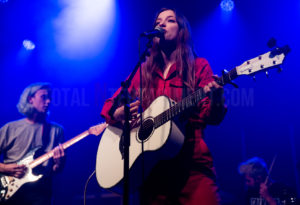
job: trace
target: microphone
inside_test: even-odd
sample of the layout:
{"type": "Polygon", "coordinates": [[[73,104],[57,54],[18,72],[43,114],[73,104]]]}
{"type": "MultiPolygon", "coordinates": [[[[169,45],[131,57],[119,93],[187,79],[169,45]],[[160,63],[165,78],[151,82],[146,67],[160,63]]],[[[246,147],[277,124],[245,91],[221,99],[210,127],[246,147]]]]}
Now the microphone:
{"type": "Polygon", "coordinates": [[[140,34],[141,37],[145,37],[150,38],[158,37],[161,38],[165,32],[166,31],[162,28],[158,26],[154,28],[154,30],[148,32],[144,32],[140,34]]]}

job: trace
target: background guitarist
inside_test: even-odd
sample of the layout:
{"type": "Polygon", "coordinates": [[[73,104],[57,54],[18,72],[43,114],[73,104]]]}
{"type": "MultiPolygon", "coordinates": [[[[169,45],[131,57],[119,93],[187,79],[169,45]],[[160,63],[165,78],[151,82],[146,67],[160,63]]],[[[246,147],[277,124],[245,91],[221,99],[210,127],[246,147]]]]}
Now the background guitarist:
{"type": "Polygon", "coordinates": [[[22,178],[26,172],[27,169],[25,165],[20,165],[16,163],[24,158],[32,150],[39,147],[42,152],[48,152],[56,146],[54,153],[53,160],[50,160],[40,165],[37,171],[44,175],[41,179],[36,182],[25,183],[13,196],[13,197],[3,204],[17,204],[44,205],[51,204],[51,176],[53,172],[61,169],[64,161],[64,151],[62,147],[59,143],[63,142],[64,135],[62,126],[52,122],[47,121],[48,111],[51,101],[51,88],[49,83],[36,83],[28,86],[24,90],[17,105],[18,110],[25,118],[15,121],[9,122],[0,129],[0,152],[3,156],[4,163],[0,163],[0,173],[18,178],[22,178]]]}
{"type": "MultiPolygon", "coordinates": [[[[161,9],[156,16],[153,28],[159,26],[165,31],[161,38],[157,37],[153,38],[153,45],[150,51],[150,55],[146,60],[142,67],[143,85],[143,98],[142,105],[144,111],[154,99],[161,95],[165,95],[178,102],[183,98],[199,87],[204,88],[205,93],[210,95],[199,102],[198,106],[181,116],[185,125],[185,142],[181,151],[176,158],[159,163],[152,171],[150,175],[145,181],[141,190],[141,204],[187,204],[191,205],[195,204],[212,205],[220,204],[214,172],[212,156],[203,138],[203,131],[207,124],[219,124],[222,120],[226,112],[223,95],[223,88],[215,82],[211,68],[206,59],[197,57],[192,46],[188,22],[185,17],[181,15],[172,9],[161,9]]],[[[124,116],[124,112],[123,107],[119,107],[112,115],[109,114],[114,98],[118,95],[119,91],[114,96],[106,101],[102,110],[101,114],[109,124],[115,124],[123,120],[124,116]]],[[[129,92],[135,100],[139,95],[140,79],[139,81],[139,70],[134,78],[130,87],[129,92]]],[[[130,104],[130,110],[132,118],[137,118],[139,102],[139,100],[130,104]]]]}

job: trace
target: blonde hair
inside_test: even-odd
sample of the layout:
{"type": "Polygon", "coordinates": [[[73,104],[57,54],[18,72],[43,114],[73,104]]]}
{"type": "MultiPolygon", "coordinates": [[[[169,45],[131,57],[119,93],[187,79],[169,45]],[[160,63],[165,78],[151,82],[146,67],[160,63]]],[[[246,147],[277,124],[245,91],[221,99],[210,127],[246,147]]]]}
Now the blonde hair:
{"type": "Polygon", "coordinates": [[[17,106],[18,112],[27,117],[29,117],[33,114],[34,110],[33,106],[28,102],[29,98],[34,96],[37,91],[42,89],[46,89],[50,91],[51,91],[51,84],[47,82],[39,82],[31,84],[24,89],[21,95],[18,103],[17,106]]]}

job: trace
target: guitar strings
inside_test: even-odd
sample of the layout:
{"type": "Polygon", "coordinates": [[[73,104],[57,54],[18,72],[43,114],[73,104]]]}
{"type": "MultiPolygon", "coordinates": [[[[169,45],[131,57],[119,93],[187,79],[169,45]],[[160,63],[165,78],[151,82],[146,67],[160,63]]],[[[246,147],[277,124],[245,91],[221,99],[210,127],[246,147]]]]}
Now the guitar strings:
{"type": "Polygon", "coordinates": [[[200,88],[192,93],[192,94],[186,97],[180,102],[171,107],[154,118],[154,125],[151,123],[145,123],[147,120],[143,122],[146,124],[144,125],[143,123],[143,129],[156,128],[160,126],[166,122],[167,121],[171,119],[182,111],[188,108],[193,106],[199,101],[205,97],[204,93],[202,88],[200,88]]]}

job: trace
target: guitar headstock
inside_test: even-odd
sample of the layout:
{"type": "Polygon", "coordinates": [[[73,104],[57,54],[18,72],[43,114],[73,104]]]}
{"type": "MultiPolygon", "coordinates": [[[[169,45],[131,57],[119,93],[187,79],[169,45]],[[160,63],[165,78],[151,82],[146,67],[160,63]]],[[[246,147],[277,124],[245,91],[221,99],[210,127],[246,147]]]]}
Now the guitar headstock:
{"type": "Polygon", "coordinates": [[[237,75],[252,75],[258,72],[263,71],[268,71],[266,70],[278,67],[277,68],[282,64],[284,59],[286,55],[290,50],[289,46],[285,46],[280,48],[275,48],[275,49],[257,57],[244,62],[242,65],[236,67],[236,71],[237,75]]]}
{"type": "Polygon", "coordinates": [[[105,123],[103,123],[90,127],[88,131],[90,135],[91,134],[97,136],[101,134],[108,125],[108,124],[104,122],[105,123]]]}
{"type": "MultiPolygon", "coordinates": [[[[236,87],[237,87],[232,81],[240,75],[253,75],[259,72],[264,71],[268,74],[268,69],[277,68],[282,64],[285,58],[285,57],[290,50],[289,45],[288,47],[287,45],[280,48],[276,48],[264,54],[249,60],[245,61],[244,63],[229,71],[223,70],[223,74],[222,75],[217,81],[222,86],[226,84],[232,84],[236,87]]],[[[281,71],[280,68],[279,71],[281,71]]]]}

